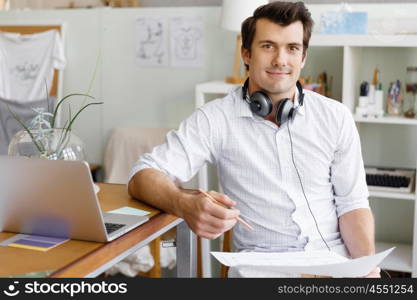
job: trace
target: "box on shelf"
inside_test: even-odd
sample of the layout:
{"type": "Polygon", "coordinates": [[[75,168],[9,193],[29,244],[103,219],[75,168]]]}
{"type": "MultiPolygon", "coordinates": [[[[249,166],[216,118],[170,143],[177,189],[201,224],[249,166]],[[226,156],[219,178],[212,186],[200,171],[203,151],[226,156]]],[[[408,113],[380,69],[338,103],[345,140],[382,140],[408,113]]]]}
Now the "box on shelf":
{"type": "Polygon", "coordinates": [[[320,34],[361,34],[363,35],[368,33],[368,12],[326,12],[321,15],[320,24],[320,34]]]}

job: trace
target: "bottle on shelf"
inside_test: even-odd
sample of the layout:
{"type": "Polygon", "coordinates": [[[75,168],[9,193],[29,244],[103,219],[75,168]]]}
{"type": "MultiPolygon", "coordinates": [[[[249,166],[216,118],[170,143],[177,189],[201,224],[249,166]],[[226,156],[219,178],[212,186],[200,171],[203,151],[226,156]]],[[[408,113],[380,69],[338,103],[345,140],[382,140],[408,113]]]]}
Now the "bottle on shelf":
{"type": "Polygon", "coordinates": [[[407,73],[406,92],[411,96],[407,97],[409,98],[409,109],[404,113],[405,117],[410,118],[415,118],[417,114],[416,110],[417,110],[416,106],[417,98],[417,67],[407,67],[407,73]]]}
{"type": "Polygon", "coordinates": [[[388,90],[387,101],[387,111],[389,115],[396,116],[400,116],[402,115],[403,95],[401,91],[401,82],[398,80],[394,81],[396,82],[391,82],[388,90]]]}
{"type": "Polygon", "coordinates": [[[358,101],[358,105],[356,108],[356,115],[360,117],[368,117],[368,113],[369,97],[368,98],[369,92],[369,84],[367,81],[363,81],[360,86],[360,96],[358,101]]]}
{"type": "Polygon", "coordinates": [[[375,116],[378,117],[383,117],[384,113],[384,109],[383,106],[384,100],[382,84],[383,83],[379,82],[374,96],[375,102],[375,116]]]}

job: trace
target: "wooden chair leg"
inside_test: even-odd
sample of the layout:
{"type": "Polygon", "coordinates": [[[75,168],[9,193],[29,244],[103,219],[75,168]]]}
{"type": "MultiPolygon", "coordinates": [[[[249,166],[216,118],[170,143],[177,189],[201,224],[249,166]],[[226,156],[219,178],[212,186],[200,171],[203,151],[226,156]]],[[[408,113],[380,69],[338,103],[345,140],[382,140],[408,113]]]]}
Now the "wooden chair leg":
{"type": "Polygon", "coordinates": [[[202,252],[201,245],[202,241],[200,237],[198,235],[197,240],[197,278],[201,278],[203,277],[202,266],[202,255],[201,250],[202,252]]]}
{"type": "Polygon", "coordinates": [[[152,269],[147,272],[139,272],[139,274],[138,275],[146,277],[155,278],[160,278],[161,276],[160,254],[160,250],[161,238],[156,238],[156,239],[149,243],[150,251],[154,259],[154,265],[152,269]]]}
{"type": "Polygon", "coordinates": [[[159,237],[154,240],[154,241],[150,243],[151,252],[154,259],[154,263],[155,263],[154,267],[148,272],[150,272],[150,276],[148,277],[155,278],[160,278],[161,276],[160,254],[161,240],[159,237]]]}
{"type": "MultiPolygon", "coordinates": [[[[231,250],[231,244],[232,234],[232,230],[230,230],[226,232],[225,231],[224,235],[222,251],[225,252],[230,252],[231,250]]],[[[228,273],[229,267],[226,266],[222,264],[221,267],[220,274],[221,278],[226,278],[228,277],[228,273]]]]}

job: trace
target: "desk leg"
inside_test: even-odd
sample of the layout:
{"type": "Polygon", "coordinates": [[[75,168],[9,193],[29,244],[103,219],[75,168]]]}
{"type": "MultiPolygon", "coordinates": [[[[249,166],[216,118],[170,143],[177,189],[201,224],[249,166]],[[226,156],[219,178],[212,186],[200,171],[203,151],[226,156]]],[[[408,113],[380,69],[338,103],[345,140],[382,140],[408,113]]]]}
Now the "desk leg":
{"type": "MultiPolygon", "coordinates": [[[[211,252],[210,240],[203,238],[201,240],[201,256],[202,270],[203,278],[212,278],[211,259],[210,250],[211,252]]],[[[208,166],[206,163],[200,170],[198,173],[198,187],[205,191],[209,190],[208,166]]]]}
{"type": "Polygon", "coordinates": [[[187,224],[183,220],[177,227],[176,249],[177,253],[177,277],[196,277],[197,273],[197,240],[195,235],[190,229],[187,224]]]}

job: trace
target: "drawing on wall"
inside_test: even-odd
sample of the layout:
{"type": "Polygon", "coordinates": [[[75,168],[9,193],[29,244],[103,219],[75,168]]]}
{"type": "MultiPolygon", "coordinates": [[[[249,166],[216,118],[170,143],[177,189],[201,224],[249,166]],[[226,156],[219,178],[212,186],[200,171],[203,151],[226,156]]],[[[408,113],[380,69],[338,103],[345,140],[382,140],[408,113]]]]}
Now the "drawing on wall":
{"type": "Polygon", "coordinates": [[[168,42],[166,26],[166,22],[164,18],[142,17],[136,18],[136,36],[137,40],[136,45],[136,57],[139,64],[143,66],[168,66],[168,42]]]}
{"type": "Polygon", "coordinates": [[[171,66],[184,67],[199,67],[203,66],[204,60],[203,51],[204,47],[203,24],[201,17],[177,17],[171,18],[170,27],[170,48],[171,66]]]}

